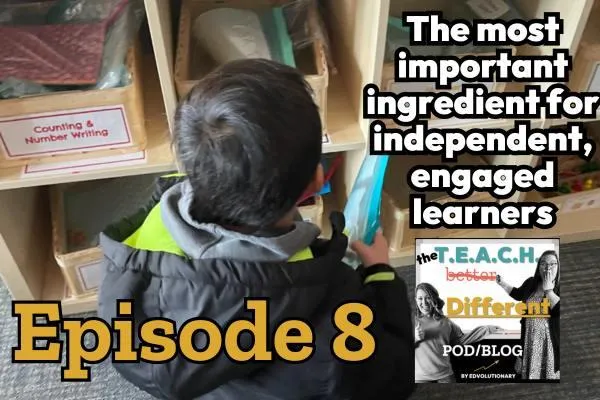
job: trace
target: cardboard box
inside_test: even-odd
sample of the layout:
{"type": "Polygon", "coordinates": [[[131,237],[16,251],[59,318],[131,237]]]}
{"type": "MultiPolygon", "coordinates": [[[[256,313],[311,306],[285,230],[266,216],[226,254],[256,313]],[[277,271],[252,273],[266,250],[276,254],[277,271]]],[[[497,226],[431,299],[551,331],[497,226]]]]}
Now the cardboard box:
{"type": "MultiPolygon", "coordinates": [[[[257,10],[284,5],[289,2],[280,0],[183,0],[181,9],[174,74],[177,93],[181,100],[198,82],[205,75],[218,66],[218,65],[203,47],[196,42],[193,36],[193,24],[197,17],[207,11],[217,8],[227,7],[257,10]]],[[[296,63],[298,68],[303,72],[306,80],[314,91],[314,99],[320,110],[321,119],[324,131],[327,131],[327,94],[329,82],[329,76],[323,41],[315,37],[314,43],[308,48],[295,52],[296,63]]],[[[311,33],[316,31],[317,17],[318,10],[313,6],[309,9],[308,18],[311,33]]]]}

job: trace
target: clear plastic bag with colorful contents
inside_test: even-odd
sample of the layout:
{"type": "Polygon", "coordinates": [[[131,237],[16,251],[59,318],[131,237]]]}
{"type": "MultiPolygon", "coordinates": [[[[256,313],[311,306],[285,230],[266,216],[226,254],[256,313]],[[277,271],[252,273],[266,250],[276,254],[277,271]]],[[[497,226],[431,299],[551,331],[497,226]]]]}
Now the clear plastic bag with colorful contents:
{"type": "MultiPolygon", "coordinates": [[[[349,239],[349,243],[359,240],[368,245],[372,244],[377,231],[380,227],[380,214],[383,185],[387,167],[389,156],[367,155],[362,164],[350,193],[344,210],[344,214],[346,222],[346,233],[349,239]]],[[[361,262],[357,255],[350,248],[344,261],[348,264],[355,268],[359,266],[361,262]]]]}

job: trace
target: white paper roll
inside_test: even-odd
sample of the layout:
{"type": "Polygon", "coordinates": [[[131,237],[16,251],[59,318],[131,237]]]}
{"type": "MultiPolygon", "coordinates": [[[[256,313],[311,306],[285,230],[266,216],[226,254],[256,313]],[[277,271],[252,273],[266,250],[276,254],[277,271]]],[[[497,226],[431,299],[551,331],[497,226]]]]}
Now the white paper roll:
{"type": "Polygon", "coordinates": [[[226,8],[218,8],[206,12],[197,17],[194,23],[194,34],[199,43],[211,54],[217,63],[222,64],[235,60],[250,58],[260,58],[271,59],[268,43],[265,37],[259,17],[254,11],[250,10],[226,8]]]}

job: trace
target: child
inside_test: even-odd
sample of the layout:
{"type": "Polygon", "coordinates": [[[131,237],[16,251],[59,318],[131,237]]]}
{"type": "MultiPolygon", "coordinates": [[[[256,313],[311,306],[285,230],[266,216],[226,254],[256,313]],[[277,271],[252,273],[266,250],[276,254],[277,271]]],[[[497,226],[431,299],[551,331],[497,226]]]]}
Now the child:
{"type": "MultiPolygon", "coordinates": [[[[320,240],[318,226],[297,220],[297,203],[304,193],[319,191],[324,177],[320,166],[322,129],[318,111],[303,76],[293,68],[266,60],[244,60],[226,64],[203,79],[180,104],[175,115],[174,143],[185,174],[163,177],[151,204],[137,214],[106,229],[100,241],[105,253],[106,275],[99,295],[99,315],[108,322],[117,317],[117,300],[133,299],[134,347],[153,337],[149,331],[143,332],[139,326],[149,319],[168,319],[174,326],[155,330],[154,351],[166,351],[164,337],[192,340],[176,335],[188,319],[208,319],[219,325],[223,345],[214,359],[196,363],[177,352],[168,363],[123,363],[113,359],[114,366],[125,379],[160,399],[406,399],[414,389],[414,340],[406,286],[389,265],[387,242],[379,232],[372,247],[359,242],[351,244],[364,263],[358,272],[341,262],[348,245],[342,213],[331,214],[332,239],[320,240]],[[374,311],[374,321],[368,329],[377,342],[374,354],[369,360],[353,363],[341,360],[332,353],[333,340],[339,332],[333,318],[337,308],[347,302],[363,302],[374,311]],[[233,361],[224,348],[236,339],[226,339],[225,330],[234,319],[255,320],[254,311],[246,309],[245,298],[269,299],[267,345],[275,361],[233,361]],[[305,321],[313,330],[313,353],[307,360],[293,363],[278,359],[273,348],[275,328],[289,319],[305,321]]],[[[263,340],[244,331],[236,342],[244,351],[263,340]]],[[[196,351],[213,349],[203,332],[192,336],[196,351]]],[[[360,342],[351,338],[344,343],[351,350],[360,350],[360,342]]],[[[289,351],[300,351],[302,346],[290,344],[289,351]]],[[[291,337],[308,333],[291,330],[291,337]]]]}

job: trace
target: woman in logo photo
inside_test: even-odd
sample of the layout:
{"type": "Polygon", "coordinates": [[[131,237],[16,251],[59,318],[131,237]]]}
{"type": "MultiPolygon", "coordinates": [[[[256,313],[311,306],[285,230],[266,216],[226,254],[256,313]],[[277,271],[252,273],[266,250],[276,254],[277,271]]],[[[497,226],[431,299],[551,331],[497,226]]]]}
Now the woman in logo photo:
{"type": "Polygon", "coordinates": [[[553,250],[544,252],[540,257],[533,277],[527,278],[520,287],[514,287],[504,281],[500,275],[496,277],[497,282],[513,299],[527,303],[539,303],[546,297],[550,304],[550,317],[522,317],[521,322],[521,334],[522,358],[517,359],[515,368],[523,380],[560,380],[560,356],[559,352],[560,346],[559,327],[560,305],[560,265],[557,252],[553,250]]]}
{"type": "Polygon", "coordinates": [[[466,335],[461,328],[443,313],[445,302],[441,299],[437,290],[434,286],[428,283],[419,283],[416,288],[415,342],[415,383],[451,383],[456,382],[449,354],[444,356],[444,345],[464,345],[479,342],[489,335],[500,331],[500,327],[492,326],[479,326],[466,335]]]}

